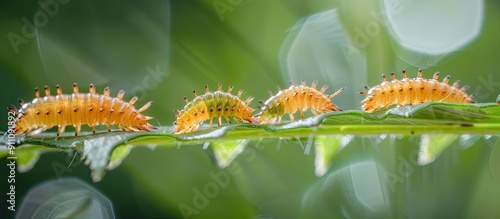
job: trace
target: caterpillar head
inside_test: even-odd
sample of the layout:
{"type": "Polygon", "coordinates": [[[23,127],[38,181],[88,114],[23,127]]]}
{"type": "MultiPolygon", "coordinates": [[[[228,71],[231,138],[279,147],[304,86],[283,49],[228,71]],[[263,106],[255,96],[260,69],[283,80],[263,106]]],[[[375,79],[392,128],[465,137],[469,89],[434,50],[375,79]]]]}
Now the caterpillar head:
{"type": "MultiPolygon", "coordinates": [[[[255,118],[253,114],[254,110],[253,108],[249,107],[249,105],[254,98],[252,97],[247,97],[249,98],[245,101],[243,101],[244,105],[244,107],[240,107],[239,110],[242,110],[236,114],[238,116],[234,116],[233,119],[237,122],[242,123],[240,122],[255,124],[259,124],[259,121],[255,118]]],[[[238,93],[238,97],[240,97],[242,91],[239,91],[238,93]]]]}
{"type": "Polygon", "coordinates": [[[129,130],[134,131],[151,131],[157,129],[146,121],[149,120],[153,118],[153,117],[146,116],[140,115],[141,116],[137,118],[138,122],[133,124],[132,126],[128,127],[129,130]]]}
{"type": "Polygon", "coordinates": [[[261,112],[256,115],[255,117],[258,122],[262,124],[263,123],[274,123],[278,116],[284,114],[282,113],[280,114],[276,111],[280,109],[275,108],[277,107],[269,106],[265,106],[261,108],[261,112]]]}
{"type": "Polygon", "coordinates": [[[242,112],[240,117],[234,117],[234,119],[236,122],[243,123],[259,124],[259,120],[255,117],[254,118],[253,112],[254,110],[250,108],[246,109],[242,112]]]}

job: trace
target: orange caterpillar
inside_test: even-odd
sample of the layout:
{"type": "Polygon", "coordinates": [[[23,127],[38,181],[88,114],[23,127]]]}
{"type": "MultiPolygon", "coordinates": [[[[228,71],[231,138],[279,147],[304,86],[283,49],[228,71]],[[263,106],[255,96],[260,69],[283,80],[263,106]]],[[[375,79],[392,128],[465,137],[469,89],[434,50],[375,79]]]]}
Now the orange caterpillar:
{"type": "Polygon", "coordinates": [[[191,132],[197,130],[203,121],[210,120],[210,129],[212,126],[212,118],[218,118],[218,126],[222,126],[222,117],[224,117],[229,124],[230,122],[229,117],[233,117],[234,120],[238,122],[246,122],[256,124],[258,123],[253,114],[254,109],[250,108],[248,105],[254,99],[250,96],[245,102],[240,99],[242,93],[241,89],[236,96],[231,94],[233,87],[229,87],[227,92],[222,92],[222,84],[218,83],[218,90],[214,92],[209,91],[208,85],[205,86],[206,93],[200,96],[197,95],[196,91],[193,91],[195,98],[193,101],[189,102],[185,96],[184,99],[187,104],[182,111],[175,110],[177,119],[174,123],[173,134],[179,134],[191,132]]]}
{"type": "Polygon", "coordinates": [[[300,110],[301,118],[304,118],[304,112],[309,109],[316,115],[327,112],[334,111],[342,111],[330,100],[346,89],[342,88],[333,94],[327,96],[324,92],[327,90],[328,86],[324,86],[318,91],[316,88],[318,82],[313,80],[311,87],[307,87],[305,80],[302,80],[300,85],[294,85],[292,81],[289,88],[285,90],[278,89],[278,93],[273,96],[271,92],[269,92],[270,97],[266,102],[259,101],[264,105],[261,109],[261,111],[256,117],[260,123],[280,123],[282,115],[289,114],[290,120],[294,120],[293,114],[300,110]]]}
{"type": "Polygon", "coordinates": [[[420,104],[420,103],[436,101],[441,102],[464,103],[473,103],[473,95],[468,95],[466,92],[469,86],[464,86],[459,89],[460,82],[458,79],[451,87],[448,83],[450,79],[449,75],[444,78],[443,82],[438,81],[439,72],[435,73],[432,79],[422,78],[422,69],[418,69],[418,74],[416,78],[408,78],[405,70],[402,71],[403,79],[399,80],[396,79],[393,72],[391,72],[391,77],[392,81],[387,81],[386,76],[382,74],[383,83],[370,89],[368,86],[364,86],[368,93],[359,92],[366,97],[362,102],[361,110],[368,112],[377,111],[383,108],[385,110],[390,106],[394,104],[398,104],[398,106],[420,104]]]}
{"type": "Polygon", "coordinates": [[[117,97],[111,97],[109,88],[105,87],[103,95],[96,94],[94,84],[90,84],[89,93],[79,93],[77,83],[73,83],[73,94],[63,94],[59,85],[56,86],[57,96],[51,96],[49,88],[44,86],[45,97],[40,97],[38,88],[35,88],[35,99],[31,102],[25,103],[20,99],[21,110],[17,110],[14,106],[8,107],[9,110],[17,115],[15,133],[17,135],[26,132],[26,136],[31,135],[35,135],[48,129],[58,125],[57,137],[64,131],[66,125],[74,125],[76,137],[80,131],[81,124],[88,124],[92,129],[95,134],[95,126],[101,124],[105,124],[110,132],[110,125],[117,124],[119,128],[125,131],[149,131],[155,128],[145,121],[153,118],[140,114],[145,110],[151,106],[152,102],[148,102],[144,106],[137,110],[133,105],[138,98],[134,97],[128,102],[123,102],[124,90],[119,91],[117,97]]]}

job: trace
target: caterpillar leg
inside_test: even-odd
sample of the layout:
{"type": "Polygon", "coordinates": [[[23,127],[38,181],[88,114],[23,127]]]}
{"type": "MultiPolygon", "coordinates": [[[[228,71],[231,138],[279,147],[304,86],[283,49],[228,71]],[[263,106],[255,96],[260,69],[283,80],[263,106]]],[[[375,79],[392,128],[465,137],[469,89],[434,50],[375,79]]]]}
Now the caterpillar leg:
{"type": "Polygon", "coordinates": [[[222,117],[219,117],[218,120],[218,127],[221,127],[222,125],[222,117]]]}
{"type": "Polygon", "coordinates": [[[300,115],[303,120],[305,118],[304,111],[300,110],[300,115]]]}
{"type": "Polygon", "coordinates": [[[105,124],[109,133],[110,132],[111,132],[110,126],[111,125],[107,123],[105,124]]]}
{"type": "Polygon", "coordinates": [[[258,123],[261,124],[267,124],[268,123],[268,119],[263,119],[262,117],[258,116],[257,117],[258,123]]]}
{"type": "Polygon", "coordinates": [[[27,133],[26,136],[29,134],[32,135],[36,135],[48,129],[46,126],[41,126],[43,127],[40,127],[36,129],[31,131],[31,133],[27,133]]]}
{"type": "Polygon", "coordinates": [[[261,124],[265,124],[276,123],[277,119],[277,117],[271,117],[266,119],[265,118],[262,122],[261,120],[261,124]]]}
{"type": "Polygon", "coordinates": [[[65,126],[63,125],[59,125],[58,128],[57,132],[57,136],[61,136],[59,135],[64,132],[65,128],[65,126]]]}
{"type": "MultiPolygon", "coordinates": [[[[237,117],[233,117],[234,120],[238,123],[242,123],[244,120],[241,118],[237,117]]],[[[230,122],[230,121],[226,116],[225,119],[226,119],[229,124],[230,122]]]]}
{"type": "Polygon", "coordinates": [[[277,119],[279,118],[275,117],[271,119],[269,119],[267,123],[272,124],[277,124],[275,123],[279,120],[277,119]]]}
{"type": "Polygon", "coordinates": [[[118,125],[119,128],[123,131],[138,131],[140,130],[134,127],[132,127],[122,126],[118,125]]]}
{"type": "Polygon", "coordinates": [[[294,121],[294,115],[291,113],[289,113],[289,117],[291,121],[294,121]]]}
{"type": "Polygon", "coordinates": [[[151,131],[157,129],[155,127],[149,124],[147,124],[142,126],[141,125],[141,130],[151,131]]]}
{"type": "Polygon", "coordinates": [[[311,110],[314,115],[316,116],[322,113],[321,111],[315,110],[311,110]]]}
{"type": "Polygon", "coordinates": [[[185,127],[185,128],[181,130],[176,132],[175,134],[180,134],[189,133],[194,131],[198,129],[200,125],[200,123],[195,123],[187,127],[185,127]]]}
{"type": "Polygon", "coordinates": [[[29,136],[31,132],[32,129],[28,128],[27,130],[26,128],[25,136],[29,136]]]}
{"type": "Polygon", "coordinates": [[[75,126],[74,124],[75,130],[75,136],[78,136],[79,131],[80,133],[81,128],[81,124],[76,124],[75,126]]]}
{"type": "Polygon", "coordinates": [[[130,131],[130,130],[134,131],[136,130],[130,129],[129,129],[126,127],[122,125],[118,124],[118,127],[123,131],[130,131]]]}

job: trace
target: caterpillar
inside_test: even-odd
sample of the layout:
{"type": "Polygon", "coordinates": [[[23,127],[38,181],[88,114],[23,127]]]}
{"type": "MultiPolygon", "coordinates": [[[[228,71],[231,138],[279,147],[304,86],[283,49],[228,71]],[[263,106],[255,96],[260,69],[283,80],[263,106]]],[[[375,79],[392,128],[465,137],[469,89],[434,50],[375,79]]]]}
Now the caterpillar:
{"type": "Polygon", "coordinates": [[[362,102],[361,110],[368,112],[378,111],[383,108],[384,110],[388,109],[390,105],[398,104],[398,106],[419,104],[421,103],[437,101],[440,102],[467,103],[473,103],[472,99],[474,95],[468,95],[466,92],[468,86],[459,87],[461,82],[458,79],[451,87],[448,83],[450,79],[449,75],[444,78],[442,82],[438,82],[439,72],[436,72],[431,79],[423,78],[422,75],[422,69],[419,69],[416,78],[408,78],[405,70],[402,71],[403,79],[399,80],[396,79],[393,72],[391,72],[391,81],[387,81],[386,76],[382,73],[382,83],[372,88],[365,86],[367,93],[361,92],[359,93],[367,97],[362,102]]]}
{"type": "Polygon", "coordinates": [[[149,102],[137,110],[133,104],[139,99],[135,96],[128,102],[123,101],[124,91],[120,90],[116,97],[111,97],[109,87],[106,87],[102,95],[96,93],[94,85],[90,84],[89,89],[89,93],[79,93],[77,84],[73,83],[73,94],[63,94],[60,85],[56,86],[57,96],[50,96],[50,89],[46,86],[44,87],[45,97],[40,97],[38,88],[35,88],[35,99],[26,103],[20,98],[19,102],[22,107],[18,110],[15,106],[7,107],[9,111],[13,112],[17,116],[16,121],[15,136],[25,132],[25,136],[37,134],[55,126],[58,126],[57,136],[64,132],[66,126],[71,125],[75,126],[75,137],[80,132],[82,124],[87,124],[92,128],[92,132],[95,133],[95,125],[103,124],[107,126],[108,132],[111,131],[110,125],[118,125],[119,128],[125,131],[148,131],[156,129],[145,121],[153,118],[140,114],[150,107],[153,102],[149,102]]]}
{"type": "Polygon", "coordinates": [[[209,91],[208,85],[205,86],[205,94],[198,96],[196,90],[192,91],[195,97],[190,103],[187,97],[184,97],[186,104],[182,111],[174,110],[176,119],[172,133],[175,134],[189,133],[198,129],[202,122],[210,119],[210,129],[212,126],[212,119],[218,118],[218,126],[222,126],[222,117],[229,123],[231,123],[228,117],[232,117],[237,122],[243,122],[257,124],[258,122],[253,115],[254,110],[248,106],[253,99],[253,97],[249,97],[246,101],[242,101],[240,98],[243,91],[241,90],[235,95],[231,94],[233,86],[230,86],[226,92],[222,92],[222,84],[218,83],[218,90],[214,92],[209,91]]]}
{"type": "Polygon", "coordinates": [[[305,117],[304,112],[310,109],[314,115],[332,111],[341,111],[341,109],[331,101],[331,99],[341,93],[346,88],[342,88],[332,94],[328,95],[324,94],[328,87],[327,85],[323,86],[320,90],[315,89],[319,81],[313,81],[310,87],[306,86],[306,81],[302,79],[300,85],[296,85],[291,81],[289,89],[281,90],[278,86],[278,92],[275,96],[269,91],[269,99],[264,102],[263,101],[259,101],[262,105],[260,114],[255,115],[259,122],[264,124],[269,123],[280,123],[283,114],[288,114],[292,122],[294,119],[294,114],[299,110],[301,118],[305,117]]]}

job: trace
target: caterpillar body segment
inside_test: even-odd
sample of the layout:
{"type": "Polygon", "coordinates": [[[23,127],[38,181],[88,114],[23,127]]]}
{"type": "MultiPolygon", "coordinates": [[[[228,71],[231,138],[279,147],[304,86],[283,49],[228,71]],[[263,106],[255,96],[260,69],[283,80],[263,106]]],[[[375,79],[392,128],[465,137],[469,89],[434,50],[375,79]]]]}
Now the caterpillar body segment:
{"type": "Polygon", "coordinates": [[[150,131],[156,128],[145,121],[153,118],[140,113],[151,107],[152,102],[149,102],[139,109],[136,109],[133,104],[137,101],[137,97],[132,98],[129,102],[122,100],[125,91],[121,90],[116,97],[111,97],[109,88],[105,88],[103,94],[96,94],[94,84],[89,85],[89,93],[79,93],[77,84],[73,83],[73,94],[63,94],[62,89],[58,84],[56,87],[56,96],[50,95],[50,89],[46,86],[44,87],[45,97],[40,97],[38,88],[35,88],[35,98],[30,102],[26,102],[19,100],[21,107],[18,111],[14,106],[8,107],[9,110],[17,115],[15,134],[17,135],[25,132],[26,136],[31,135],[35,135],[55,126],[58,127],[57,136],[64,132],[66,126],[71,125],[75,127],[75,136],[81,131],[81,125],[89,125],[95,134],[95,126],[102,124],[107,126],[108,131],[110,131],[110,125],[118,125],[119,128],[125,131],[150,131]]]}
{"type": "Polygon", "coordinates": [[[280,123],[283,115],[288,114],[291,120],[294,121],[294,114],[299,111],[301,118],[305,118],[304,111],[311,110],[313,114],[317,115],[323,113],[335,111],[342,111],[339,107],[331,101],[331,99],[341,93],[346,88],[342,88],[330,95],[324,94],[328,87],[329,86],[324,86],[319,90],[316,89],[318,81],[313,81],[310,87],[306,85],[305,80],[302,80],[300,84],[296,85],[291,81],[289,88],[282,90],[278,88],[278,92],[275,96],[269,91],[270,96],[269,99],[264,102],[260,101],[263,106],[261,107],[261,111],[256,117],[261,124],[274,123],[280,123]]]}
{"type": "Polygon", "coordinates": [[[218,84],[218,91],[210,92],[208,86],[205,86],[205,94],[199,96],[196,91],[192,91],[195,97],[191,102],[185,97],[184,99],[186,104],[183,110],[175,110],[176,121],[174,123],[173,134],[177,134],[188,133],[197,130],[204,121],[209,120],[211,129],[212,125],[212,119],[217,118],[218,126],[222,126],[222,117],[229,123],[231,123],[229,118],[232,117],[237,122],[241,122],[257,124],[258,122],[253,115],[253,110],[249,105],[253,98],[249,97],[246,101],[240,100],[242,92],[241,89],[235,96],[231,93],[233,88],[231,85],[226,93],[222,89],[222,84],[218,84]]]}
{"type": "Polygon", "coordinates": [[[362,102],[361,110],[368,112],[378,111],[382,109],[386,110],[392,105],[396,104],[399,106],[419,104],[427,102],[440,102],[463,103],[473,103],[473,99],[474,95],[470,95],[466,93],[468,86],[459,87],[461,82],[458,80],[451,85],[448,84],[450,77],[449,75],[444,78],[442,82],[438,81],[439,72],[435,73],[432,78],[428,79],[422,77],[422,69],[419,70],[416,78],[408,78],[406,73],[403,69],[403,79],[401,80],[396,79],[395,75],[391,71],[391,81],[387,81],[386,76],[382,75],[383,82],[381,84],[371,88],[365,85],[366,93],[359,92],[366,97],[362,102]]]}

